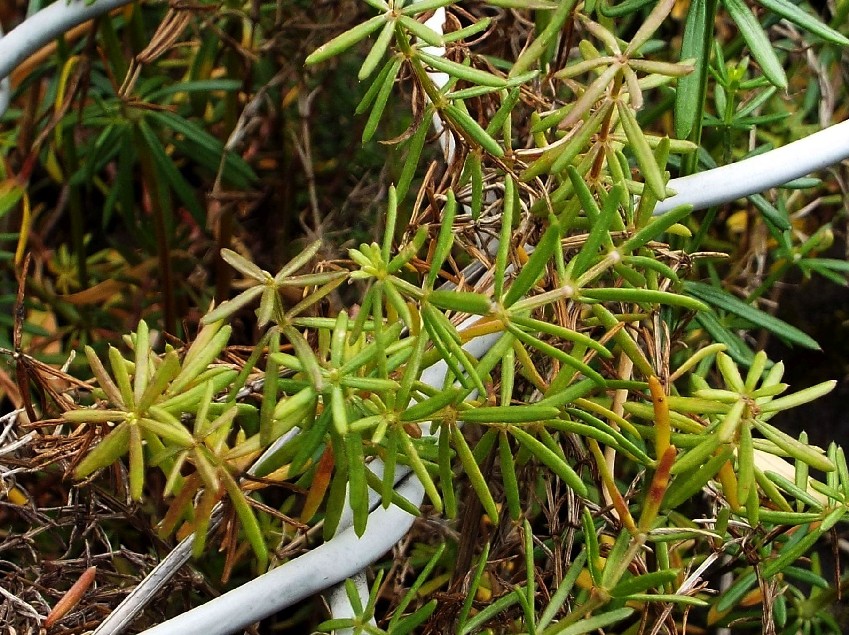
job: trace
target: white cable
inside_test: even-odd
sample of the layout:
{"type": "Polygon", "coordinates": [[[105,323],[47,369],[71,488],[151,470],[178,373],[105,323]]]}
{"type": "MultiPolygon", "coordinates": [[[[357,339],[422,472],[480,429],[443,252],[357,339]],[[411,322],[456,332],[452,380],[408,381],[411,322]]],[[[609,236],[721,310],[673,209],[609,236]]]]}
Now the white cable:
{"type": "MultiPolygon", "coordinates": [[[[326,588],[356,574],[371,564],[404,536],[414,520],[413,516],[393,505],[386,509],[379,507],[370,514],[368,525],[362,537],[357,538],[352,526],[332,540],[273,570],[248,582],[243,585],[208,602],[146,631],[144,635],[220,635],[234,633],[326,588]]],[[[424,491],[418,479],[408,478],[397,489],[398,493],[417,506],[423,501],[424,491]]]]}
{"type": "MultiPolygon", "coordinates": [[[[340,619],[356,617],[356,613],[348,597],[346,586],[344,582],[333,586],[325,594],[330,613],[333,619],[340,619]]],[[[362,605],[365,606],[369,597],[369,588],[365,570],[362,570],[355,575],[351,579],[356,589],[362,605]]],[[[350,628],[334,629],[334,635],[354,635],[354,629],[350,628]]],[[[371,625],[377,624],[373,616],[369,622],[371,625]]]]}
{"type": "MultiPolygon", "coordinates": [[[[0,116],[2,116],[8,109],[11,99],[11,94],[12,90],[10,78],[7,76],[0,78],[0,116]]],[[[0,24],[0,42],[1,44],[4,37],[4,32],[0,24]]]]}
{"type": "Polygon", "coordinates": [[[653,212],[656,216],[681,205],[690,204],[697,210],[734,201],[786,183],[849,158],[849,121],[844,121],[781,147],[747,159],[699,173],[670,180],[668,186],[677,194],[659,203],[653,212]]]}
{"type": "MultiPolygon", "coordinates": [[[[155,596],[190,559],[196,535],[192,533],[178,543],[144,578],[99,625],[92,635],[116,635],[124,631],[155,596]]],[[[300,432],[296,427],[279,438],[267,448],[248,470],[248,474],[255,474],[266,460],[272,456],[276,451],[291,440],[300,432]]],[[[212,534],[218,527],[222,518],[223,505],[219,503],[213,508],[207,534],[212,534]]]]}
{"type": "Polygon", "coordinates": [[[129,4],[132,0],[97,0],[92,3],[85,0],[61,0],[37,12],[4,36],[0,42],[0,77],[5,78],[30,55],[52,40],[78,25],[113,9],[129,4]]]}

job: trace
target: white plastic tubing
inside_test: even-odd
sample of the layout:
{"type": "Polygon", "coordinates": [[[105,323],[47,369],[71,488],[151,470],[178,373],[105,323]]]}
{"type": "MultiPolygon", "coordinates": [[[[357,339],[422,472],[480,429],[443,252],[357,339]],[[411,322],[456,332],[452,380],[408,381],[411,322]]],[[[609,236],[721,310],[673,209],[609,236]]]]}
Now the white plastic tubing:
{"type": "Polygon", "coordinates": [[[53,4],[37,12],[7,34],[0,41],[0,78],[6,78],[13,70],[33,53],[52,40],[76,26],[88,20],[99,16],[113,9],[129,4],[133,0],[98,0],[88,3],[84,0],[59,0],[53,4]]]}
{"type": "MultiPolygon", "coordinates": [[[[359,573],[392,547],[407,531],[415,518],[393,505],[387,509],[377,506],[371,513],[364,535],[357,538],[348,521],[340,524],[344,529],[330,541],[218,598],[146,631],[146,635],[228,635],[359,573]]],[[[653,213],[661,214],[679,205],[690,204],[699,209],[732,201],[782,184],[839,162],[849,157],[849,122],[844,122],[783,147],[730,165],[670,181],[668,186],[677,194],[658,204],[653,213]]],[[[58,1],[30,17],[0,40],[0,115],[8,105],[8,75],[30,55],[56,37],[77,25],[126,4],[132,0],[98,0],[88,5],[85,0],[58,1]]],[[[414,476],[401,469],[396,474],[399,494],[417,506],[423,499],[423,487],[414,476]]],[[[497,341],[497,334],[471,340],[465,347],[476,357],[481,357],[497,341]]],[[[439,364],[426,370],[421,380],[432,386],[443,386],[446,369],[439,364]]],[[[336,593],[332,600],[334,615],[351,614],[343,595],[336,593]]],[[[443,148],[450,154],[453,150],[450,137],[438,122],[437,130],[444,133],[443,148]]],[[[444,14],[438,14],[428,25],[441,31],[444,14]]],[[[378,472],[383,467],[377,461],[369,467],[378,472]]]]}
{"type": "Polygon", "coordinates": [[[687,176],[670,180],[668,186],[677,194],[659,203],[653,211],[656,216],[681,205],[690,204],[697,210],[730,202],[783,184],[840,162],[849,157],[849,121],[844,121],[789,144],[735,163],[687,176]]]}

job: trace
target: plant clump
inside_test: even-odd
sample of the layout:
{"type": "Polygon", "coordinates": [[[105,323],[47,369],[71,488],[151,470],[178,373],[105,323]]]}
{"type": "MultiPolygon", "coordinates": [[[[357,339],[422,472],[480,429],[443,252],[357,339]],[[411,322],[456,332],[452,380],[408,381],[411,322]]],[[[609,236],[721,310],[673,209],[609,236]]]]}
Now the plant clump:
{"type": "MultiPolygon", "coordinates": [[[[846,263],[822,256],[830,225],[808,234],[799,226],[800,188],[750,196],[743,212],[680,205],[655,215],[658,204],[677,195],[669,179],[740,158],[741,139],[791,141],[793,69],[805,55],[772,42],[812,37],[830,64],[847,38],[795,4],[777,0],[759,3],[770,18],[762,22],[743,1],[644,2],[365,0],[343,32],[303,56],[310,82],[330,63],[337,75],[363,82],[361,101],[345,115],[369,149],[380,135],[398,160],[382,166],[377,231],[335,248],[323,233],[308,133],[294,143],[307,171],[302,233],[313,237],[289,259],[252,255],[246,218],[238,241],[236,206],[256,203],[262,163],[244,140],[264,99],[298,99],[303,115],[313,99],[278,89],[285,79],[256,61],[257,86],[244,87],[231,51],[219,63],[208,40],[171,51],[173,65],[199,74],[199,65],[221,63],[226,73],[176,83],[120,72],[118,21],[99,26],[104,66],[134,79],[113,93],[102,77],[92,86],[110,97],[79,98],[81,120],[63,122],[43,158],[45,170],[74,170],[104,196],[104,226],[112,213],[153,220],[149,257],[130,269],[108,248],[88,258],[78,219],[71,218],[77,269],[64,248],[51,259],[54,280],[33,285],[34,305],[84,307],[93,296],[115,304],[101,315],[67,310],[68,327],[87,362],[60,371],[21,352],[21,330],[11,344],[23,408],[4,427],[0,457],[13,456],[1,514],[32,528],[19,539],[33,557],[7,575],[20,629],[44,623],[52,574],[39,565],[39,549],[97,580],[96,591],[48,623],[92,630],[153,562],[180,541],[191,546],[197,576],[172,572],[187,601],[138,607],[140,629],[186,609],[201,596],[280,566],[351,526],[359,537],[368,530],[374,508],[397,506],[417,518],[403,544],[370,568],[368,585],[344,584],[353,617],[316,618],[315,605],[286,615],[292,628],[365,632],[657,633],[744,626],[770,632],[839,632],[835,609],[846,581],[838,558],[832,580],[819,555],[849,514],[849,468],[838,442],[821,449],[783,430],[776,416],[830,393],[834,380],[795,390],[782,381],[785,371],[748,334],[757,330],[800,348],[819,348],[810,336],[765,310],[763,300],[793,268],[845,283],[846,263]],[[174,284],[143,311],[133,330],[109,342],[103,331],[126,310],[133,276],[92,284],[106,261],[138,276],[157,267],[161,282],[173,281],[173,256],[218,270],[219,290],[174,284]],[[184,224],[212,254],[205,263],[194,246],[176,255],[178,207],[184,224]],[[39,478],[61,482],[69,500],[52,508],[37,500],[39,478]],[[202,207],[190,181],[214,173],[211,204],[202,207]],[[421,505],[398,493],[400,478],[415,478],[425,493],[421,505]],[[79,126],[102,126],[71,167],[79,126]],[[725,247],[741,212],[750,248],[725,247]],[[65,555],[40,543],[41,532],[60,537],[65,555]],[[178,326],[178,311],[192,301],[192,317],[178,326]],[[141,529],[143,538],[129,541],[123,522],[141,529]]],[[[262,5],[254,24],[260,32],[274,7],[262,5]]],[[[332,8],[320,2],[313,12],[331,25],[332,8]]],[[[70,214],[79,213],[81,191],[71,189],[70,214]]],[[[254,53],[247,35],[237,51],[254,53]]],[[[826,187],[809,179],[795,187],[826,187]]],[[[22,280],[17,313],[24,315],[22,280]]]]}

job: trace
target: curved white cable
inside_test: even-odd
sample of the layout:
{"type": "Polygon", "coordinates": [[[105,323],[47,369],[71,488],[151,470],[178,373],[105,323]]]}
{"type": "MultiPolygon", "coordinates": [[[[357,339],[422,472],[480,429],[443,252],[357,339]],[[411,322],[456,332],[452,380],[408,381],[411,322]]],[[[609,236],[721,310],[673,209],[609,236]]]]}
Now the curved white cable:
{"type": "MultiPolygon", "coordinates": [[[[160,590],[166,586],[171,579],[191,558],[195,535],[192,533],[180,541],[109,614],[98,626],[92,635],[117,635],[130,625],[135,618],[153,599],[160,590]]],[[[248,474],[255,474],[264,462],[299,433],[299,429],[296,427],[279,438],[267,448],[248,470],[248,474]]],[[[223,506],[219,502],[213,509],[207,534],[214,532],[220,523],[223,506]]]]}
{"type": "MultiPolygon", "coordinates": [[[[358,538],[352,527],[315,549],[206,603],[146,631],[144,635],[224,635],[236,632],[275,613],[279,610],[322,591],[364,569],[405,535],[414,517],[397,507],[391,506],[387,509],[379,507],[370,514],[369,522],[363,535],[358,538]]],[[[421,504],[425,492],[421,484],[416,478],[408,478],[398,488],[398,493],[415,505],[421,504]]]]}
{"type": "MultiPolygon", "coordinates": [[[[330,588],[325,594],[330,613],[333,619],[351,618],[356,617],[356,613],[353,608],[348,596],[346,587],[344,583],[339,583],[330,588]]],[[[357,591],[361,603],[364,607],[368,601],[369,593],[369,588],[365,570],[362,570],[351,578],[357,591]]],[[[354,635],[354,629],[350,628],[334,629],[334,635],[354,635]]],[[[373,625],[376,623],[373,616],[369,623],[373,625]]]]}
{"type": "Polygon", "coordinates": [[[113,9],[128,4],[133,0],[97,0],[91,3],[84,0],[60,0],[38,11],[0,39],[0,78],[7,79],[13,70],[33,53],[52,40],[78,25],[113,9]]]}
{"type": "Polygon", "coordinates": [[[781,147],[740,161],[688,176],[670,180],[668,186],[677,194],[659,203],[653,212],[656,216],[681,205],[690,204],[697,210],[730,202],[778,186],[849,158],[849,121],[844,121],[781,147]]]}
{"type": "MultiPolygon", "coordinates": [[[[0,116],[2,116],[8,109],[11,99],[11,95],[12,89],[9,75],[4,77],[0,76],[3,79],[0,79],[0,116]]],[[[0,25],[0,43],[2,43],[4,36],[2,25],[0,25]]]]}

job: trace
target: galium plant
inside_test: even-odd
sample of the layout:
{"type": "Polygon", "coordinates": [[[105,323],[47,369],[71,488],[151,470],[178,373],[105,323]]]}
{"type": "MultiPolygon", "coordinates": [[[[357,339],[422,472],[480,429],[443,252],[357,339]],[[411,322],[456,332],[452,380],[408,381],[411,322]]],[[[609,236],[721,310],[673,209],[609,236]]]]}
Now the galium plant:
{"type": "MultiPolygon", "coordinates": [[[[693,0],[676,60],[659,52],[658,43],[674,31],[673,2],[488,2],[499,21],[464,3],[367,0],[376,14],[317,49],[306,62],[321,65],[368,40],[373,45],[357,64],[359,80],[371,82],[358,108],[367,142],[406,95],[412,117],[397,185],[388,187],[382,234],[347,251],[347,257],[314,264],[321,243],[314,243],[273,274],[231,248],[220,257],[244,278],[240,294],[208,310],[191,345],[157,345],[145,321],[125,341],[127,356],[112,346],[102,360],[93,347],[85,352],[97,386],[60,420],[91,443],[72,460],[77,479],[94,479],[106,467],[123,478],[130,500],[165,498],[154,519],[162,536],[195,534],[194,553],[205,552],[208,532],[221,542],[229,572],[251,552],[257,573],[289,559],[318,526],[329,541],[348,512],[358,535],[367,531],[372,500],[406,509],[441,531],[414,529],[405,565],[416,574],[411,584],[390,564],[378,566],[367,598],[347,584],[354,617],[333,619],[320,626],[373,633],[512,631],[532,633],[649,632],[653,629],[759,623],[766,632],[829,631],[835,624],[825,609],[834,602],[815,550],[849,512],[849,468],[837,443],[823,450],[783,432],[772,417],[831,391],[834,381],[793,392],[782,381],[783,368],[741,337],[742,326],[756,326],[798,346],[817,347],[809,336],[752,304],[794,265],[836,277],[846,268],[810,255],[818,246],[794,232],[784,199],[752,201],[775,240],[777,268],[744,300],[721,288],[719,254],[700,250],[713,231],[714,210],[699,218],[686,205],[654,218],[655,204],[670,195],[669,171],[695,172],[704,127],[719,127],[722,161],[734,158],[735,130],[772,125],[779,117],[763,113],[789,84],[782,61],[750,7],[736,0],[722,3],[761,73],[750,79],[751,62],[726,63],[722,46],[710,47],[718,2],[693,0]],[[535,34],[509,54],[491,44],[515,11],[536,21],[535,34]],[[232,346],[230,321],[255,304],[260,340],[246,349],[232,346]],[[453,141],[447,166],[423,168],[432,118],[453,141]],[[427,493],[423,510],[397,494],[396,469],[412,471],[427,493]],[[672,129],[643,119],[655,95],[667,96],[674,85],[672,129]],[[356,294],[356,306],[330,312],[324,300],[356,294]],[[451,29],[435,30],[426,17],[447,7],[451,29]],[[392,577],[402,592],[384,608],[380,591],[392,577]],[[437,365],[447,370],[438,384],[428,372],[437,365]],[[717,113],[706,113],[711,90],[717,113]],[[217,512],[229,520],[215,528],[217,512]]],[[[91,117],[112,116],[104,138],[143,139],[155,164],[145,167],[148,187],[190,196],[149,124],[158,123],[213,155],[224,149],[168,111],[124,112],[126,103],[88,105],[91,117]]],[[[834,45],[846,38],[789,2],[769,0],[762,7],[834,45]]],[[[252,174],[227,153],[221,164],[247,184],[252,174]]],[[[122,175],[143,156],[120,159],[122,175]]]]}

